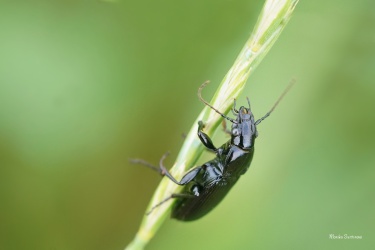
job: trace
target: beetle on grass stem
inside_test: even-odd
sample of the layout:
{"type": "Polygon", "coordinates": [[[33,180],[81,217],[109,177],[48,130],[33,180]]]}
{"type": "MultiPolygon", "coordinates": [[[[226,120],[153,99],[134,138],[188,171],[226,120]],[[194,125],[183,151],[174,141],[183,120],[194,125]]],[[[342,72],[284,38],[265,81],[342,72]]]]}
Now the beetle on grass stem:
{"type": "Polygon", "coordinates": [[[204,126],[203,122],[199,120],[197,134],[203,145],[210,151],[215,153],[216,157],[200,166],[194,168],[188,171],[179,182],[172,176],[164,166],[163,162],[168,153],[164,154],[161,159],[158,167],[140,159],[134,159],[130,162],[144,165],[158,172],[163,176],[165,176],[178,185],[185,186],[182,192],[171,195],[153,207],[147,214],[149,214],[156,208],[172,198],[176,198],[177,200],[172,210],[172,218],[184,221],[190,221],[198,219],[210,212],[226,195],[242,175],[246,172],[250,165],[254,154],[254,146],[255,140],[258,135],[257,129],[257,125],[270,115],[281,100],[293,85],[294,81],[290,83],[271,109],[267,114],[255,121],[250,105],[250,101],[247,97],[248,104],[248,108],[241,106],[239,110],[236,109],[236,100],[234,100],[232,111],[236,118],[232,119],[219,111],[202,98],[201,93],[202,89],[209,83],[205,81],[198,90],[198,96],[203,103],[208,106],[224,118],[232,123],[231,131],[224,130],[231,134],[231,139],[220,147],[215,147],[210,137],[203,132],[204,126]]]}

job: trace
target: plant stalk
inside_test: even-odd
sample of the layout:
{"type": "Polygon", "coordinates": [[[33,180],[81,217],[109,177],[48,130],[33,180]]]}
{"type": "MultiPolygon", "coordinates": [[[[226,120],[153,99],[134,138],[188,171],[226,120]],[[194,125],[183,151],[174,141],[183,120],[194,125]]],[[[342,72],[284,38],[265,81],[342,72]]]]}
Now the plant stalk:
{"type": "MultiPolygon", "coordinates": [[[[221,112],[226,113],[230,110],[233,104],[233,99],[237,97],[242,91],[248,78],[258,65],[270,49],[279,36],[289,20],[298,0],[266,0],[253,31],[250,37],[230,69],[219,86],[215,94],[210,103],[221,112]]],[[[173,176],[179,181],[185,172],[194,166],[204,150],[203,146],[197,137],[198,121],[204,121],[205,125],[204,132],[210,136],[215,132],[219,125],[222,117],[208,107],[205,107],[195,121],[187,136],[174,165],[170,171],[173,176]]],[[[144,217],[140,227],[133,241],[127,246],[125,250],[136,250],[143,249],[152,238],[170,213],[173,202],[173,198],[167,202],[153,210],[151,214],[144,217]]],[[[163,178],[148,206],[147,211],[169,196],[173,193],[178,193],[183,189],[171,181],[167,178],[163,178]]]]}

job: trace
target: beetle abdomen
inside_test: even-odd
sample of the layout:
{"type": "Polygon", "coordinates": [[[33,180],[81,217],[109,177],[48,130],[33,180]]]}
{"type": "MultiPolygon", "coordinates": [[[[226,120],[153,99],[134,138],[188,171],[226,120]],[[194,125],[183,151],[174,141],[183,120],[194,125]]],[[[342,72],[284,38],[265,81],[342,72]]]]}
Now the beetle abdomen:
{"type": "Polygon", "coordinates": [[[181,198],[177,201],[175,206],[172,211],[171,217],[179,220],[186,221],[190,221],[198,219],[210,212],[214,207],[220,203],[229,191],[234,184],[236,183],[237,179],[228,181],[226,179],[222,179],[209,186],[204,188],[202,193],[198,196],[191,198],[181,198]]]}

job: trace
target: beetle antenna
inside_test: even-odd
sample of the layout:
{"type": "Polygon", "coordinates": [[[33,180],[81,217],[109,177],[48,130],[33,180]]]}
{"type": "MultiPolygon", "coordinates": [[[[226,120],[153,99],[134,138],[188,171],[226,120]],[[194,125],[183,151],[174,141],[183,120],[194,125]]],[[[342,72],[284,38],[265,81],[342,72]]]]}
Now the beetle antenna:
{"type": "Polygon", "coordinates": [[[295,83],[297,81],[293,78],[289,84],[280,96],[269,112],[266,113],[262,118],[258,119],[255,123],[255,125],[258,125],[260,123],[270,115],[274,110],[279,103],[287,93],[292,87],[295,83]]]}
{"type": "Polygon", "coordinates": [[[232,109],[232,113],[235,115],[237,115],[239,111],[236,109],[236,100],[234,97],[234,101],[232,109]]]}
{"type": "Polygon", "coordinates": [[[224,118],[232,122],[233,123],[238,123],[235,120],[229,117],[228,117],[215,108],[206,101],[203,98],[201,94],[202,89],[211,81],[206,81],[199,87],[198,92],[198,96],[201,101],[206,105],[208,106],[219,114],[224,118]]]}
{"type": "Polygon", "coordinates": [[[249,110],[251,110],[251,106],[249,97],[246,97],[248,104],[249,110]]]}

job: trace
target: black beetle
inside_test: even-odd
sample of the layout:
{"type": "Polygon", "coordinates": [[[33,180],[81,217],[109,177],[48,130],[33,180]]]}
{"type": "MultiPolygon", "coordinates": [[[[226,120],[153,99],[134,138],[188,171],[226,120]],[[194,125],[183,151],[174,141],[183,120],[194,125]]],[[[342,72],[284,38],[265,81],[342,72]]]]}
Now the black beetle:
{"type": "Polygon", "coordinates": [[[198,89],[198,96],[203,103],[213,109],[224,118],[232,122],[232,127],[231,131],[227,131],[224,125],[225,131],[231,135],[231,139],[220,147],[216,148],[208,135],[203,132],[204,126],[203,122],[199,120],[198,127],[198,137],[206,148],[217,155],[214,159],[192,169],[185,174],[180,181],[176,180],[162,164],[167,154],[161,158],[159,168],[143,160],[137,159],[132,160],[133,163],[145,165],[157,171],[163,176],[167,177],[176,184],[184,186],[183,193],[173,194],[152,208],[148,215],[155,208],[172,198],[178,198],[173,208],[171,217],[183,221],[190,221],[198,219],[210,212],[225,196],[242,175],[246,172],[250,165],[254,154],[254,147],[255,139],[258,135],[256,126],[262,121],[269,116],[286,93],[292,87],[293,81],[286,89],[268,113],[256,121],[251,111],[249,99],[247,97],[249,108],[241,106],[239,110],[236,109],[236,101],[234,100],[232,111],[237,119],[231,119],[216,109],[203,99],[201,95],[201,91],[209,81],[207,81],[198,89]]]}

